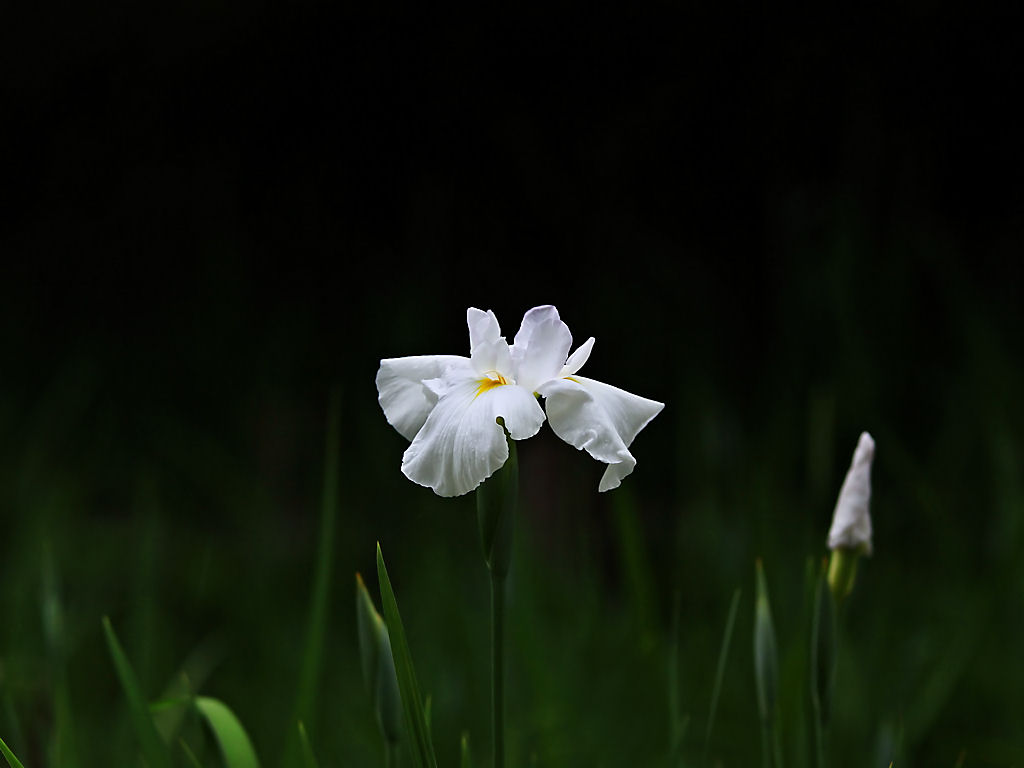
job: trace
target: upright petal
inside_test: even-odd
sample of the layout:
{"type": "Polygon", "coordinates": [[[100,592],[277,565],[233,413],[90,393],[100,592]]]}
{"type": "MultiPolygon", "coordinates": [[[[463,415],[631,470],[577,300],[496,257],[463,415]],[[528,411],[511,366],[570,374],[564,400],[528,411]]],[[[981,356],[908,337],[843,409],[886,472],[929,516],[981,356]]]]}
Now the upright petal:
{"type": "Polygon", "coordinates": [[[492,310],[484,311],[470,307],[467,311],[467,321],[470,337],[470,345],[471,353],[479,344],[492,343],[501,337],[500,326],[492,310]]]}
{"type": "Polygon", "coordinates": [[[872,529],[869,509],[871,492],[870,474],[875,448],[874,440],[869,433],[863,432],[860,437],[849,469],[842,485],[834,512],[833,519],[828,538],[829,549],[844,548],[857,550],[867,554],[872,554],[872,529]]]}
{"type": "Polygon", "coordinates": [[[516,334],[512,348],[512,356],[516,369],[516,382],[534,392],[545,382],[558,376],[566,361],[572,341],[572,336],[566,324],[561,321],[557,309],[549,304],[531,309],[524,316],[520,330],[516,334]]]}
{"type": "Polygon", "coordinates": [[[631,473],[636,463],[628,448],[637,435],[665,406],[661,403],[631,394],[615,387],[583,377],[575,376],[569,378],[553,379],[542,386],[540,392],[546,399],[546,413],[553,430],[560,438],[580,449],[586,450],[592,457],[609,465],[599,485],[599,490],[603,491],[618,487],[624,477],[631,473]]]}
{"type": "Polygon", "coordinates": [[[469,327],[471,347],[471,358],[476,371],[481,374],[493,374],[491,378],[496,378],[498,374],[508,377],[512,376],[512,369],[510,352],[507,342],[501,334],[497,319],[492,311],[485,312],[471,307],[467,312],[467,322],[469,327]]]}
{"type": "Polygon", "coordinates": [[[537,433],[544,419],[544,413],[531,393],[514,385],[483,386],[477,377],[452,383],[431,411],[424,424],[403,457],[402,471],[410,480],[433,489],[440,496],[458,496],[473,490],[503,464],[509,455],[503,428],[495,421],[500,415],[513,439],[524,439],[537,433]]]}
{"type": "Polygon", "coordinates": [[[595,337],[590,337],[573,352],[566,361],[559,375],[561,377],[572,376],[580,370],[589,358],[595,342],[595,337]]]}
{"type": "Polygon", "coordinates": [[[431,356],[414,356],[382,360],[376,376],[376,384],[379,395],[378,399],[388,421],[398,432],[411,442],[424,423],[438,399],[437,395],[425,382],[442,376],[447,369],[453,367],[469,368],[469,358],[450,355],[431,356]]]}

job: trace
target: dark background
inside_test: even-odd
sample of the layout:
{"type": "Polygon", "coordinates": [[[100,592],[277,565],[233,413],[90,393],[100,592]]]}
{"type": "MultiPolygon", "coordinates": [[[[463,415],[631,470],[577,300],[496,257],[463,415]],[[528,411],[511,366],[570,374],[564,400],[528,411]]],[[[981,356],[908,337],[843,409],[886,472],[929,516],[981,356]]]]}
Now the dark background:
{"type": "MultiPolygon", "coordinates": [[[[153,695],[199,636],[226,627],[228,656],[216,693],[235,706],[265,753],[276,749],[288,708],[253,703],[252,689],[288,690],[296,634],[260,628],[302,620],[315,541],[327,406],[332,389],[340,392],[342,507],[336,561],[337,644],[352,644],[347,582],[354,570],[373,571],[373,542],[381,540],[409,605],[449,578],[480,579],[460,597],[476,614],[422,653],[450,742],[486,698],[486,655],[449,685],[441,671],[485,632],[486,598],[473,544],[472,499],[443,503],[400,477],[401,440],[376,407],[373,376],[380,357],[468,352],[465,307],[494,309],[509,339],[526,308],[554,302],[578,341],[598,337],[586,374],[668,404],[633,446],[639,464],[616,500],[594,492],[602,468],[545,434],[522,446],[526,538],[546,575],[608,606],[622,632],[642,625],[641,662],[652,668],[650,638],[666,635],[675,590],[693,639],[688,677],[696,718],[704,711],[710,666],[733,585],[750,590],[752,557],[762,554],[781,591],[798,591],[806,557],[821,555],[834,497],[861,429],[876,436],[876,557],[864,566],[863,646],[897,649],[850,697],[852,743],[875,743],[877,722],[905,723],[909,754],[952,764],[961,748],[999,765],[1021,755],[1022,538],[1020,293],[1024,198],[1019,46],[1011,19],[918,15],[884,27],[861,15],[786,22],[766,14],[591,9],[581,17],[556,8],[536,19],[369,10],[306,1],[286,7],[210,3],[143,9],[130,4],[15,12],[3,36],[4,138],[0,222],[0,426],[3,450],[0,566],[9,621],[0,633],[0,658],[31,659],[40,542],[52,548],[73,619],[72,679],[117,703],[116,689],[85,659],[102,657],[96,616],[123,618],[153,695]],[[646,566],[630,565],[630,531],[638,534],[646,566]],[[440,565],[455,548],[466,568],[454,575],[440,565]]],[[[572,761],[542,735],[573,727],[600,743],[601,729],[577,712],[518,737],[553,761],[572,761]]],[[[346,705],[364,720],[337,733],[337,753],[373,754],[359,697],[346,705]]],[[[9,672],[15,705],[46,712],[37,676],[9,672]]],[[[622,722],[621,742],[645,742],[647,722],[622,722]]],[[[645,689],[642,675],[607,694],[621,703],[645,689]]],[[[357,685],[358,667],[337,658],[333,678],[357,685]]],[[[740,722],[751,712],[738,693],[722,715],[740,722]]],[[[584,670],[567,702],[594,695],[584,670]]],[[[748,685],[746,657],[737,656],[736,686],[748,685]]],[[[574,630],[562,642],[584,647],[590,635],[574,630]]],[[[570,753],[588,765],[586,738],[570,753]]]]}

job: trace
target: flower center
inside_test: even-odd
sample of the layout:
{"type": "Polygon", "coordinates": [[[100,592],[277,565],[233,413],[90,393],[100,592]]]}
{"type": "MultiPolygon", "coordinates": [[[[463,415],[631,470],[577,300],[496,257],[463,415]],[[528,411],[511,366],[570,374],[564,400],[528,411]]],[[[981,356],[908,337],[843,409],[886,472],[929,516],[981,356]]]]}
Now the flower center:
{"type": "Polygon", "coordinates": [[[474,395],[474,398],[496,387],[510,383],[499,373],[495,371],[488,371],[486,377],[480,380],[478,387],[474,395]],[[497,378],[491,378],[493,376],[497,378]]]}

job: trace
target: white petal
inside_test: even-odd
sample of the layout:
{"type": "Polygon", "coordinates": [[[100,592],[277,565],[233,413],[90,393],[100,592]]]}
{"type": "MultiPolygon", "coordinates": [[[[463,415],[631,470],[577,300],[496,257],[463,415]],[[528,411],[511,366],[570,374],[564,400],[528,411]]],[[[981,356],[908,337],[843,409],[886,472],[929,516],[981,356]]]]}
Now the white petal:
{"type": "Polygon", "coordinates": [[[398,432],[411,441],[419,430],[439,397],[426,382],[441,377],[447,369],[454,366],[468,368],[470,362],[468,358],[449,355],[431,356],[414,356],[381,360],[376,377],[376,384],[379,395],[378,399],[388,421],[398,432]]]}
{"type": "Polygon", "coordinates": [[[595,342],[595,337],[591,337],[571,354],[562,369],[559,375],[560,377],[571,376],[580,370],[589,358],[595,342]]]}
{"type": "Polygon", "coordinates": [[[516,334],[512,348],[513,360],[516,366],[516,380],[522,386],[534,391],[545,382],[558,376],[564,365],[572,342],[572,336],[566,324],[560,320],[557,309],[553,306],[546,305],[531,309],[524,316],[520,330],[516,334]]]}
{"type": "Polygon", "coordinates": [[[531,392],[513,385],[501,385],[485,388],[482,392],[480,378],[471,378],[452,383],[431,411],[424,424],[403,457],[402,472],[414,482],[431,488],[440,496],[455,496],[464,494],[474,489],[502,465],[508,457],[508,449],[503,429],[496,422],[497,417],[502,416],[512,439],[524,439],[537,433],[544,419],[544,413],[531,392]]]}
{"type": "Polygon", "coordinates": [[[501,335],[499,324],[493,312],[471,308],[466,311],[470,335],[471,357],[476,371],[482,374],[500,374],[510,378],[512,374],[511,356],[507,342],[501,335]]]}
{"type": "Polygon", "coordinates": [[[479,344],[495,342],[501,336],[500,327],[492,310],[484,311],[470,307],[467,311],[467,323],[469,328],[471,353],[479,344]]]}
{"type": "Polygon", "coordinates": [[[636,462],[628,448],[635,437],[665,406],[661,403],[634,395],[612,386],[583,377],[576,377],[555,379],[543,385],[540,392],[546,399],[546,409],[548,420],[557,435],[577,448],[586,450],[591,456],[610,465],[600,483],[599,490],[604,491],[618,486],[623,478],[631,472],[636,462]]]}
{"type": "Polygon", "coordinates": [[[863,432],[860,437],[849,469],[842,485],[834,512],[832,524],[828,538],[829,549],[844,548],[857,549],[871,555],[872,547],[871,539],[872,533],[869,509],[871,492],[870,472],[874,454],[875,444],[869,433],[863,432]]]}

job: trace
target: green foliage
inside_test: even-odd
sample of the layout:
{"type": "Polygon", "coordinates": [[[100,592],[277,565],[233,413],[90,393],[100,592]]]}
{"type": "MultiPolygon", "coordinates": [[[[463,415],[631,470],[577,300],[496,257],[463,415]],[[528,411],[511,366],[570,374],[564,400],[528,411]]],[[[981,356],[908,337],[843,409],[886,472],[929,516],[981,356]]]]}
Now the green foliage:
{"type": "Polygon", "coordinates": [[[247,734],[235,715],[223,702],[213,698],[200,696],[195,698],[194,705],[212,731],[219,746],[226,768],[259,768],[258,759],[247,734]]]}
{"type": "Polygon", "coordinates": [[[137,677],[121,646],[108,617],[104,617],[102,623],[108,649],[129,708],[133,727],[144,757],[150,768],[171,768],[171,759],[166,746],[160,737],[152,720],[147,702],[143,694],[137,677]]]}
{"type": "Polygon", "coordinates": [[[407,730],[410,741],[410,749],[415,765],[419,768],[436,768],[437,763],[430,729],[400,614],[379,544],[377,548],[377,568],[385,619],[389,633],[407,730]]]}
{"type": "Polygon", "coordinates": [[[315,756],[303,723],[300,721],[297,726],[300,746],[303,759],[303,768],[319,768],[318,763],[315,756]]]}
{"type": "Polygon", "coordinates": [[[11,768],[24,768],[23,764],[18,759],[11,751],[4,742],[0,738],[0,754],[2,754],[11,768]]]}

